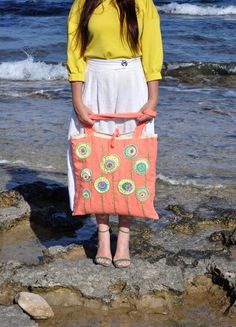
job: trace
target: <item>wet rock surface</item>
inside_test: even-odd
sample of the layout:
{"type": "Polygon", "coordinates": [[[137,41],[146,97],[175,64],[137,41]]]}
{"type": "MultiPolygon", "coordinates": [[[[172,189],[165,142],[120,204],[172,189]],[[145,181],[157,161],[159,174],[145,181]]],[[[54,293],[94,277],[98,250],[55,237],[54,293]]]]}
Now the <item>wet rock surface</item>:
{"type": "Polygon", "coordinates": [[[16,193],[20,194],[29,205],[31,210],[30,217],[31,221],[45,225],[51,228],[70,228],[81,227],[84,215],[83,217],[72,217],[71,213],[68,206],[68,195],[67,188],[54,184],[49,185],[43,182],[38,181],[30,184],[24,184],[20,185],[14,189],[16,193]]]}
{"type": "Polygon", "coordinates": [[[171,76],[185,83],[201,86],[218,85],[218,86],[235,87],[236,83],[236,78],[234,73],[230,73],[228,69],[231,67],[231,64],[227,64],[219,65],[216,63],[195,63],[191,65],[185,65],[178,67],[174,68],[168,67],[170,66],[165,62],[163,72],[165,76],[171,76]]]}
{"type": "Polygon", "coordinates": [[[1,327],[17,327],[21,326],[28,327],[37,327],[38,325],[37,323],[30,319],[30,317],[26,314],[16,305],[8,306],[4,306],[0,305],[0,315],[1,327]]]}
{"type": "Polygon", "coordinates": [[[0,193],[0,231],[4,229],[4,230],[9,229],[18,223],[25,219],[29,219],[30,215],[30,208],[29,204],[25,201],[23,197],[20,193],[13,190],[8,192],[4,191],[0,193]]]}
{"type": "MultiPolygon", "coordinates": [[[[28,205],[30,209],[29,219],[17,220],[11,229],[4,227],[0,233],[0,305],[12,305],[17,293],[25,291],[41,294],[49,304],[55,307],[68,308],[72,306],[80,306],[96,310],[140,310],[172,316],[182,307],[189,305],[189,297],[209,299],[209,305],[221,315],[226,327],[236,322],[235,302],[236,298],[236,250],[235,241],[236,225],[235,194],[227,193],[227,189],[215,190],[172,186],[168,188],[164,183],[159,183],[157,199],[159,200],[158,211],[161,218],[159,221],[134,219],[131,228],[131,240],[130,249],[132,262],[130,268],[123,270],[98,266],[92,262],[96,253],[97,241],[96,225],[94,217],[71,217],[65,188],[39,182],[19,186],[14,190],[0,194],[0,202],[2,209],[14,207],[16,197],[28,205]]],[[[117,220],[112,216],[111,223],[112,232],[111,237],[113,254],[115,249],[117,233],[117,220]]]]}

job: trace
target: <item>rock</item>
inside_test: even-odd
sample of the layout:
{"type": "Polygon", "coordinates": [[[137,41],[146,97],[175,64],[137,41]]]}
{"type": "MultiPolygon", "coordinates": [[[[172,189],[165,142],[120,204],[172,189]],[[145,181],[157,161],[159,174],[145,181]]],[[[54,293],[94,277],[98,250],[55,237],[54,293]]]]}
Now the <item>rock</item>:
{"type": "MultiPolygon", "coordinates": [[[[131,230],[130,253],[132,262],[130,268],[123,270],[98,266],[92,262],[97,250],[95,228],[95,218],[88,219],[92,223],[86,227],[86,220],[70,217],[66,188],[39,182],[19,186],[16,190],[28,203],[31,211],[30,226],[43,247],[42,256],[37,264],[27,264],[15,261],[0,263],[0,304],[11,304],[16,294],[26,290],[42,295],[49,304],[61,307],[82,306],[94,309],[127,309],[133,311],[158,313],[170,315],[175,312],[176,304],[185,306],[187,293],[191,302],[192,298],[206,298],[215,305],[216,313],[224,303],[224,312],[234,312],[236,282],[235,215],[235,197],[230,192],[231,200],[220,198],[228,189],[214,191],[199,189],[188,186],[181,188],[175,186],[168,189],[159,183],[159,212],[161,217],[160,221],[133,219],[131,230]],[[79,238],[83,233],[87,234],[86,238],[79,238]],[[65,241],[66,236],[70,242],[65,241]]],[[[14,194],[9,192],[2,201],[2,208],[6,209],[17,204],[10,199],[14,194]]],[[[111,240],[114,251],[117,231],[117,221],[114,221],[114,234],[111,220],[112,231],[111,240]]],[[[11,231],[3,232],[6,238],[11,231]]],[[[15,246],[20,245],[16,239],[15,246]]]]}
{"type": "Polygon", "coordinates": [[[46,319],[50,318],[54,316],[54,314],[51,308],[44,298],[37,294],[26,292],[20,292],[20,293],[16,295],[15,300],[21,308],[33,318],[36,319],[46,319]]]}
{"type": "Polygon", "coordinates": [[[33,222],[49,226],[51,228],[69,228],[74,229],[82,226],[83,218],[87,218],[89,215],[81,216],[72,216],[69,206],[68,191],[67,187],[63,187],[56,184],[49,185],[43,182],[38,181],[32,183],[20,185],[9,191],[4,191],[0,193],[0,231],[9,229],[24,219],[29,219],[33,222]]]}
{"type": "Polygon", "coordinates": [[[18,192],[22,195],[29,205],[31,209],[31,216],[30,218],[32,222],[45,225],[51,228],[70,228],[74,229],[82,226],[83,218],[86,218],[88,216],[72,216],[71,211],[69,207],[68,188],[57,184],[49,184],[39,181],[37,181],[32,183],[19,185],[13,189],[18,192]]]}
{"type": "Polygon", "coordinates": [[[18,305],[4,306],[0,305],[0,323],[1,327],[37,327],[38,325],[37,323],[30,319],[28,315],[24,313],[18,305]]]}
{"type": "MultiPolygon", "coordinates": [[[[190,66],[182,67],[184,66],[178,67],[173,67],[166,63],[163,66],[163,75],[178,79],[179,82],[186,83],[196,86],[210,86],[215,85],[213,86],[235,87],[236,82],[235,79],[235,75],[227,73],[227,68],[222,66],[219,70],[215,63],[210,64],[208,63],[194,64],[190,66]],[[213,72],[214,70],[214,76],[213,72]]],[[[206,110],[213,110],[219,114],[227,114],[218,108],[214,109],[206,107],[205,111],[206,110]]]]}
{"type": "Polygon", "coordinates": [[[52,246],[48,248],[43,250],[44,260],[45,262],[45,260],[49,262],[50,258],[51,260],[54,258],[64,258],[69,260],[78,257],[86,257],[86,255],[85,250],[83,246],[78,244],[73,244],[73,243],[66,246],[62,246],[60,245],[56,246],[52,246]]]}
{"type": "Polygon", "coordinates": [[[184,218],[192,219],[193,217],[193,212],[190,211],[190,212],[181,207],[182,206],[176,205],[168,205],[167,209],[170,210],[178,216],[180,216],[184,218]]]}
{"type": "Polygon", "coordinates": [[[16,261],[8,261],[6,264],[0,263],[0,305],[9,305],[13,303],[15,289],[14,292],[9,282],[14,274],[15,270],[21,266],[22,264],[16,261]]]}
{"type": "Polygon", "coordinates": [[[232,229],[234,230],[222,230],[212,233],[209,237],[209,241],[212,242],[220,242],[227,247],[235,246],[236,244],[236,228],[232,229]]]}
{"type": "Polygon", "coordinates": [[[184,233],[194,233],[197,229],[205,227],[221,225],[228,228],[232,228],[236,229],[236,210],[229,208],[226,209],[210,207],[209,203],[207,206],[203,206],[192,212],[186,211],[183,207],[175,205],[168,205],[167,209],[170,210],[178,216],[179,218],[177,222],[170,223],[168,227],[179,232],[184,233]]]}
{"type": "Polygon", "coordinates": [[[121,271],[113,267],[105,269],[96,265],[90,260],[86,258],[79,258],[71,262],[63,259],[58,259],[46,265],[35,267],[23,267],[18,270],[12,279],[16,284],[21,283],[22,286],[27,287],[30,285],[33,289],[50,289],[62,287],[63,288],[72,288],[82,294],[87,298],[96,298],[101,300],[105,299],[107,303],[108,297],[112,302],[112,299],[117,292],[112,292],[112,285],[121,279],[127,286],[119,294],[133,285],[137,286],[139,295],[147,294],[151,291],[156,290],[172,290],[178,293],[184,292],[183,278],[181,269],[177,266],[167,266],[165,257],[153,264],[137,259],[133,259],[132,266],[129,270],[121,271]]]}
{"type": "Polygon", "coordinates": [[[229,297],[229,303],[232,303],[235,296],[236,280],[236,262],[225,258],[212,255],[210,258],[203,258],[198,260],[196,264],[183,266],[182,268],[177,265],[168,265],[166,258],[151,263],[139,259],[133,258],[130,268],[124,271],[112,268],[106,268],[94,265],[91,259],[81,257],[71,261],[61,259],[57,259],[50,263],[34,267],[8,265],[8,273],[3,272],[6,278],[2,280],[2,285],[7,284],[11,288],[11,292],[21,289],[30,289],[34,292],[40,293],[52,305],[64,306],[83,305],[89,307],[101,308],[107,306],[114,308],[124,307],[129,308],[136,305],[139,309],[146,308],[153,299],[152,309],[157,312],[167,313],[176,299],[182,300],[188,284],[196,285],[194,292],[203,291],[215,283],[224,288],[229,297]],[[200,282],[196,284],[196,277],[205,276],[200,282]],[[168,300],[163,296],[163,292],[170,295],[168,300]],[[10,267],[14,268],[14,273],[10,274],[10,267]]]}
{"type": "Polygon", "coordinates": [[[235,295],[236,285],[236,261],[231,260],[226,260],[222,258],[218,257],[212,257],[211,264],[207,266],[207,270],[211,273],[214,280],[217,284],[220,284],[228,287],[228,290],[231,290],[235,295]]]}
{"type": "Polygon", "coordinates": [[[4,229],[8,229],[12,227],[17,223],[25,219],[29,219],[30,215],[30,208],[29,204],[25,201],[23,196],[18,192],[13,190],[9,191],[4,191],[0,193],[0,231],[4,229]]]}
{"type": "Polygon", "coordinates": [[[13,190],[9,191],[5,191],[1,192],[0,197],[0,207],[3,208],[7,208],[13,206],[17,206],[19,202],[22,198],[19,193],[13,190]]]}

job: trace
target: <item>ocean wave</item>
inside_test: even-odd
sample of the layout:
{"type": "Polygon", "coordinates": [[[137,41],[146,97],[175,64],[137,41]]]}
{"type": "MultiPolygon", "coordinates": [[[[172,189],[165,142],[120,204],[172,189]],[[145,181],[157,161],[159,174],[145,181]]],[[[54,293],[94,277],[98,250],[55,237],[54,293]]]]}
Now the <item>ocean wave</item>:
{"type": "Polygon", "coordinates": [[[9,14],[13,14],[19,16],[63,16],[67,15],[71,5],[71,1],[57,1],[52,4],[52,3],[47,1],[41,0],[27,1],[29,0],[16,1],[18,2],[11,0],[3,0],[0,4],[0,12],[5,15],[9,14]]]}
{"type": "MultiPolygon", "coordinates": [[[[61,63],[51,63],[35,61],[32,56],[28,56],[28,58],[24,60],[12,62],[4,62],[0,63],[0,80],[19,81],[52,81],[57,80],[66,81],[68,77],[66,67],[61,63]]],[[[217,84],[217,78],[220,78],[232,83],[232,88],[235,84],[236,80],[236,63],[225,63],[203,62],[174,62],[172,63],[164,63],[163,68],[163,72],[165,76],[169,76],[183,81],[191,79],[194,83],[195,80],[206,78],[209,82],[209,84],[217,84]]],[[[48,96],[47,90],[37,90],[37,92],[29,95],[32,96],[48,96]]]]}
{"type": "MultiPolygon", "coordinates": [[[[3,164],[8,164],[12,165],[17,164],[21,165],[25,167],[31,167],[31,164],[26,162],[27,161],[21,160],[12,160],[12,161],[5,159],[0,159],[0,165],[3,164]]],[[[55,168],[51,165],[46,165],[39,163],[37,163],[36,166],[40,168],[47,169],[52,169],[55,168]]]]}
{"type": "Polygon", "coordinates": [[[55,64],[50,64],[43,62],[38,62],[34,61],[33,57],[29,56],[27,59],[19,61],[13,62],[2,62],[0,65],[0,80],[15,80],[30,81],[45,80],[49,81],[54,80],[67,80],[67,74],[66,69],[61,63],[55,64]]]}
{"type": "Polygon", "coordinates": [[[7,88],[5,89],[0,89],[0,98],[36,98],[51,99],[49,100],[63,96],[65,94],[65,90],[63,89],[57,89],[51,90],[45,89],[41,89],[33,91],[29,90],[23,90],[23,91],[15,89],[16,90],[7,88]]]}
{"type": "Polygon", "coordinates": [[[211,16],[211,15],[215,16],[236,15],[236,6],[231,5],[229,6],[222,7],[213,5],[214,6],[202,6],[185,3],[180,4],[176,2],[173,2],[173,3],[157,6],[157,9],[162,12],[170,14],[182,15],[201,16],[211,16]]]}
{"type": "Polygon", "coordinates": [[[181,179],[177,179],[169,177],[166,176],[160,173],[157,175],[157,179],[167,184],[173,185],[176,186],[191,186],[203,188],[210,189],[215,189],[224,188],[224,185],[220,184],[207,184],[199,183],[194,180],[186,179],[188,180],[181,179]]]}

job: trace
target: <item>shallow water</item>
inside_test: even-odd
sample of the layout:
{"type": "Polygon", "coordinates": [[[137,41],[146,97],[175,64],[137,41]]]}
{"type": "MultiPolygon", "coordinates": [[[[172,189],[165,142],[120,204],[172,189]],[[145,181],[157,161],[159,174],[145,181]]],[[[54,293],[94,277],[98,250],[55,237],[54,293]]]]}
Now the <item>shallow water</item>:
{"type": "MultiPolygon", "coordinates": [[[[174,183],[188,183],[204,185],[208,187],[220,187],[226,185],[235,185],[236,178],[235,161],[236,163],[235,144],[236,135],[235,131],[236,111],[234,107],[236,92],[223,88],[214,87],[202,88],[183,85],[174,86],[164,82],[160,88],[160,103],[158,107],[158,115],[156,119],[156,131],[159,136],[159,148],[157,170],[160,179],[174,183]]],[[[4,98],[1,102],[2,119],[0,123],[0,133],[2,141],[0,147],[0,164],[10,166],[22,166],[29,170],[34,170],[40,174],[41,170],[64,175],[66,181],[66,159],[67,137],[71,108],[68,85],[61,83],[61,98],[56,98],[52,94],[52,98],[38,96],[32,97],[4,98]]],[[[43,93],[50,94],[50,85],[45,85],[43,93]]],[[[7,186],[4,177],[1,173],[0,179],[3,187],[7,186]]]]}
{"type": "Polygon", "coordinates": [[[196,300],[192,305],[186,306],[184,310],[180,310],[174,313],[172,317],[165,315],[156,313],[155,315],[145,311],[141,313],[135,310],[128,312],[123,311],[103,312],[94,310],[87,310],[84,308],[53,308],[55,313],[55,318],[44,322],[43,321],[39,322],[39,327],[90,327],[94,326],[99,327],[116,327],[120,326],[129,327],[175,327],[195,327],[206,326],[217,327],[222,324],[226,327],[232,327],[230,319],[223,318],[213,312],[213,310],[206,304],[196,300]],[[59,310],[61,314],[58,314],[59,310]]]}

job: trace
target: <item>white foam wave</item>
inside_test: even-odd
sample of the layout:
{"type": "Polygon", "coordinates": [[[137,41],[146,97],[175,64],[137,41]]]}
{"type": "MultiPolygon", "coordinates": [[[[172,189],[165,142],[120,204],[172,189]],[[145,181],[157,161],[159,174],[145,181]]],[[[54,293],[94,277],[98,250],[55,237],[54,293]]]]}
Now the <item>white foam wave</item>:
{"type": "MultiPolygon", "coordinates": [[[[12,161],[4,159],[1,159],[0,162],[0,164],[20,164],[26,167],[32,166],[31,165],[23,160],[12,160],[12,161]]],[[[52,169],[55,168],[51,165],[44,165],[40,163],[36,163],[38,164],[36,166],[40,168],[47,169],[52,169]]]]}
{"type": "Polygon", "coordinates": [[[230,74],[231,73],[234,73],[235,75],[236,71],[236,64],[235,66],[229,69],[230,74]]]}
{"type": "Polygon", "coordinates": [[[0,89],[0,97],[30,97],[39,96],[43,96],[47,97],[47,94],[45,95],[46,92],[44,90],[40,90],[31,92],[18,91],[6,90],[1,91],[0,89]]]}
{"type": "Polygon", "coordinates": [[[50,81],[51,80],[62,80],[60,79],[67,80],[67,75],[66,68],[61,64],[48,64],[44,62],[35,62],[32,56],[28,56],[28,58],[24,60],[20,61],[12,62],[4,62],[0,63],[0,80],[20,80],[29,81],[46,80],[50,81]]]}
{"type": "Polygon", "coordinates": [[[25,161],[21,160],[10,161],[5,159],[1,159],[3,160],[0,160],[0,164],[4,164],[7,163],[5,164],[9,163],[16,164],[20,164],[27,165],[25,161]]]}
{"type": "Polygon", "coordinates": [[[40,89],[36,91],[20,91],[8,89],[5,90],[0,90],[0,97],[19,98],[26,98],[24,97],[32,98],[36,98],[40,97],[42,98],[51,99],[54,97],[59,95],[63,90],[64,89],[56,89],[52,90],[48,89],[42,90],[44,89],[40,89]]]}
{"type": "Polygon", "coordinates": [[[195,65],[195,63],[189,62],[190,63],[186,62],[187,63],[183,62],[181,63],[168,63],[168,68],[169,70],[173,70],[177,69],[182,68],[190,67],[195,65]]]}
{"type": "Polygon", "coordinates": [[[192,186],[201,187],[209,189],[213,188],[216,189],[220,188],[224,188],[224,185],[220,184],[214,184],[216,185],[210,184],[203,184],[199,183],[194,180],[179,180],[172,178],[166,176],[160,173],[160,174],[157,175],[157,179],[158,179],[164,182],[172,185],[181,186],[192,186]]]}
{"type": "Polygon", "coordinates": [[[215,16],[230,15],[236,15],[236,6],[230,5],[232,6],[221,7],[213,5],[214,6],[202,6],[185,3],[181,4],[174,2],[169,4],[158,6],[157,5],[157,9],[163,12],[171,14],[184,15],[203,16],[207,16],[211,15],[215,16]]]}

